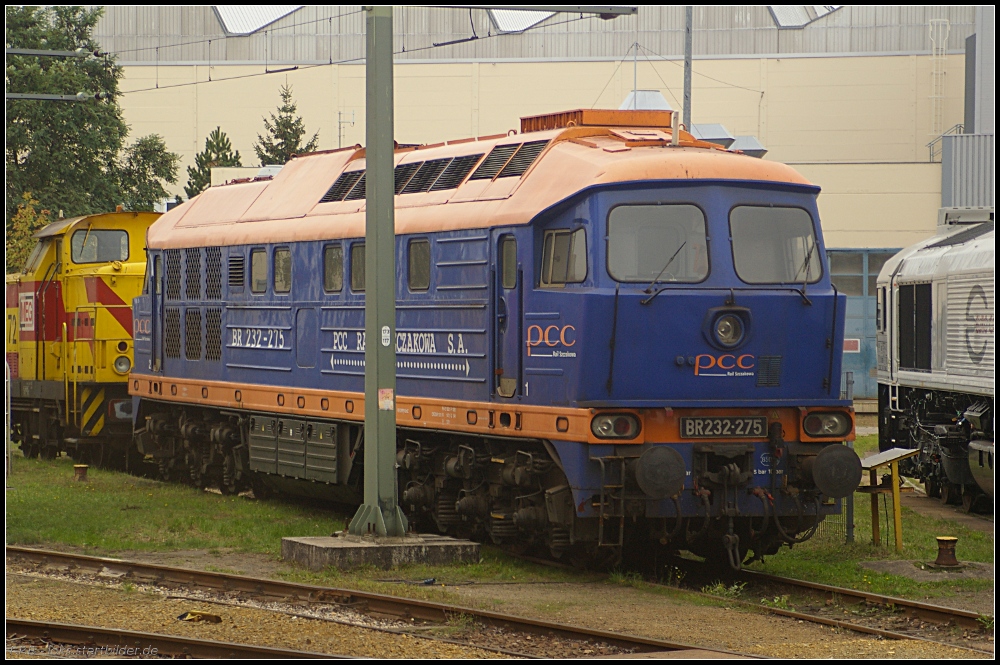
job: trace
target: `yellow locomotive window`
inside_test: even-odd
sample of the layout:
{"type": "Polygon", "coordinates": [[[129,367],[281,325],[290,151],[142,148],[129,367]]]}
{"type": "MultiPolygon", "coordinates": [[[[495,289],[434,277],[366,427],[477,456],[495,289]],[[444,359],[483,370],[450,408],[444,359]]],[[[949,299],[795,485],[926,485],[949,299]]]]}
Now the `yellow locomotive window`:
{"type": "Polygon", "coordinates": [[[291,288],[292,271],[290,251],[287,247],[280,249],[276,249],[274,253],[274,289],[275,293],[289,293],[291,288]]]}
{"type": "Polygon", "coordinates": [[[266,251],[261,249],[251,251],[251,291],[254,293],[263,293],[267,291],[267,274],[268,270],[267,261],[267,255],[266,251]]]}
{"type": "Polygon", "coordinates": [[[78,230],[73,234],[71,242],[71,253],[72,261],[77,264],[119,261],[126,261],[129,256],[129,240],[127,231],[111,229],[97,230],[88,228],[78,230]]]}

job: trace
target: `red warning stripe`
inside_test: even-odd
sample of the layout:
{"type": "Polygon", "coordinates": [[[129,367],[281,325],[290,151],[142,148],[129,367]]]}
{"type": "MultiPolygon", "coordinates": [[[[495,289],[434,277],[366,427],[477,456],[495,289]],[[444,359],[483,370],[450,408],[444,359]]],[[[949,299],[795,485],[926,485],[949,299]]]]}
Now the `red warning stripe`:
{"type": "Polygon", "coordinates": [[[131,305],[125,303],[117,293],[100,277],[86,277],[84,280],[89,301],[94,304],[104,305],[109,313],[119,322],[128,337],[132,337],[133,325],[131,305]]]}

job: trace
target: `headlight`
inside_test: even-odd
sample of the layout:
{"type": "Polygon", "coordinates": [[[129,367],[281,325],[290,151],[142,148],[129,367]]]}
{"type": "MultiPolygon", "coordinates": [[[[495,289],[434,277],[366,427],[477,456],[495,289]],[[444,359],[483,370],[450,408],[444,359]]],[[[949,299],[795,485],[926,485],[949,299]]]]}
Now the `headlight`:
{"type": "Polygon", "coordinates": [[[836,412],[834,413],[810,413],[803,421],[803,426],[806,433],[812,437],[838,437],[848,434],[851,428],[851,419],[847,414],[836,412]]]}
{"type": "Polygon", "coordinates": [[[126,356],[120,356],[114,360],[113,366],[115,371],[121,374],[125,374],[129,372],[131,365],[130,359],[126,356]]]}
{"type": "Polygon", "coordinates": [[[733,347],[739,344],[742,340],[744,336],[744,327],[742,319],[738,316],[733,314],[724,314],[715,321],[714,328],[714,334],[717,341],[724,347],[733,347]]]}
{"type": "Polygon", "coordinates": [[[628,414],[607,414],[596,416],[592,421],[591,429],[595,437],[603,439],[633,439],[639,434],[639,421],[635,416],[628,414]]]}

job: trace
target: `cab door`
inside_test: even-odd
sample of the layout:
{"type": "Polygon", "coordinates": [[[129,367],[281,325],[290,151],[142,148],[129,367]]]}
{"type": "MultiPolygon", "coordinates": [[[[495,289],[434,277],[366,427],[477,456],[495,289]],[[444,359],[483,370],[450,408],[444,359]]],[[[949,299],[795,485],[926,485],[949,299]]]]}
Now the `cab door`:
{"type": "Polygon", "coordinates": [[[496,250],[494,301],[495,377],[494,385],[497,395],[506,398],[511,398],[520,393],[522,358],[522,309],[523,277],[518,258],[518,245],[516,237],[509,233],[498,233],[494,232],[494,246],[496,250]]]}

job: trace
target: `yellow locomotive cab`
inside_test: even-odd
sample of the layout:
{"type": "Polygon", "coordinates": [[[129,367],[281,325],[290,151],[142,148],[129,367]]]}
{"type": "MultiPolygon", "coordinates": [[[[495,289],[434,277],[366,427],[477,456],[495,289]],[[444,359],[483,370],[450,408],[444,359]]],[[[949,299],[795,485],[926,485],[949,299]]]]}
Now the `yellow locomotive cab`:
{"type": "Polygon", "coordinates": [[[141,292],[146,266],[145,243],[147,228],[159,217],[158,213],[115,212],[55,221],[34,234],[38,242],[21,273],[6,276],[6,358],[11,374],[11,437],[28,456],[53,456],[64,450],[79,459],[99,464],[123,461],[131,440],[131,401],[127,392],[127,378],[133,364],[132,299],[141,292]]]}

